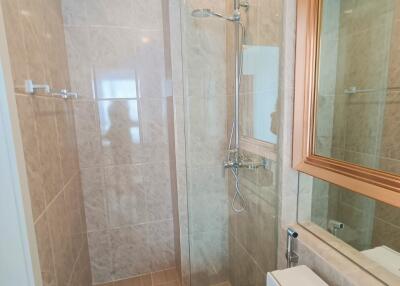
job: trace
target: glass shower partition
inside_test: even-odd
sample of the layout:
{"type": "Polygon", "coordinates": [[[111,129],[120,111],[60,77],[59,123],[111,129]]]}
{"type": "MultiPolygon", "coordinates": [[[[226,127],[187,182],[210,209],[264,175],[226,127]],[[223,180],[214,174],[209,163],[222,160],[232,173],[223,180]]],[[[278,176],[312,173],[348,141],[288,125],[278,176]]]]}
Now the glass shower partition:
{"type": "Polygon", "coordinates": [[[233,10],[233,0],[221,1],[193,0],[170,0],[170,11],[180,10],[179,21],[170,14],[172,42],[180,39],[179,53],[175,48],[176,42],[171,44],[172,60],[174,66],[174,55],[182,60],[181,72],[173,67],[174,80],[175,124],[180,219],[181,265],[183,276],[183,285],[201,286],[210,285],[230,285],[234,286],[265,285],[265,275],[276,268],[278,195],[277,188],[277,156],[278,130],[277,121],[279,58],[281,39],[281,1],[274,0],[267,3],[249,2],[249,6],[241,8],[242,22],[246,29],[243,57],[243,71],[241,93],[241,158],[260,166],[256,168],[241,168],[239,172],[240,188],[244,198],[244,202],[236,201],[237,206],[244,205],[245,211],[235,212],[231,206],[235,192],[235,181],[229,170],[224,170],[222,163],[226,160],[234,109],[234,97],[233,84],[235,72],[233,43],[234,31],[232,23],[213,17],[203,19],[191,17],[194,9],[207,8],[223,15],[231,15],[233,10]],[[182,94],[176,93],[179,79],[181,83],[182,94]]]}

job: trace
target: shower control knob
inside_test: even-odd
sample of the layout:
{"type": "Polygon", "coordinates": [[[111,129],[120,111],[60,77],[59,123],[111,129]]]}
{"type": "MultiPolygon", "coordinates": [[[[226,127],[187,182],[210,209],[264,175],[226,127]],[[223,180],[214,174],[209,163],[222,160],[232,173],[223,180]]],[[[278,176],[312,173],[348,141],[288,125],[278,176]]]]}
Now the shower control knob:
{"type": "Polygon", "coordinates": [[[236,162],[232,161],[225,161],[224,163],[224,167],[225,169],[229,168],[233,168],[238,166],[238,164],[236,162]]]}

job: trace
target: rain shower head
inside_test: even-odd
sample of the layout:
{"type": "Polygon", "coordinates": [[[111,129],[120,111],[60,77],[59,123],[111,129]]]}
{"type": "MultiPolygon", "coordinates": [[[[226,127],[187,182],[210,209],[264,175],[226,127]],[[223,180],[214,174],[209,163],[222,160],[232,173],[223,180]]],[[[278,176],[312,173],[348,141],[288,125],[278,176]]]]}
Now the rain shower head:
{"type": "Polygon", "coordinates": [[[236,17],[227,17],[213,11],[210,9],[207,8],[203,9],[196,9],[192,11],[191,15],[196,18],[203,18],[212,17],[216,17],[229,21],[236,21],[240,20],[240,15],[236,17]]]}
{"type": "Polygon", "coordinates": [[[198,18],[204,18],[208,17],[213,16],[213,12],[209,9],[196,9],[192,11],[192,16],[198,18]]]}

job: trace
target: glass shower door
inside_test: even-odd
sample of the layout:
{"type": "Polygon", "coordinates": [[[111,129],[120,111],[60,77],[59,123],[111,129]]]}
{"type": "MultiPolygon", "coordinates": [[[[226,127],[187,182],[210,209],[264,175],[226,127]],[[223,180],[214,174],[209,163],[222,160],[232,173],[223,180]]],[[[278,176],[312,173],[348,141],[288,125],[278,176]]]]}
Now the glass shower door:
{"type": "Polygon", "coordinates": [[[280,33],[280,1],[275,1],[272,9],[268,3],[259,4],[251,3],[248,9],[243,8],[242,22],[248,30],[245,47],[251,53],[244,53],[243,69],[248,71],[243,77],[241,109],[241,129],[243,145],[240,151],[241,157],[259,167],[240,168],[239,173],[239,186],[244,199],[235,199],[235,208],[239,209],[243,206],[244,210],[237,213],[232,206],[235,195],[235,180],[230,170],[224,170],[223,163],[226,159],[231,130],[234,107],[233,81],[235,73],[233,51],[233,24],[214,17],[200,18],[192,18],[192,10],[206,8],[224,15],[232,14],[232,1],[219,1],[189,0],[181,2],[181,26],[184,94],[183,95],[185,152],[185,169],[187,209],[187,224],[181,220],[181,228],[187,226],[187,242],[181,235],[182,251],[182,269],[185,274],[185,262],[188,264],[186,284],[194,286],[217,285],[247,286],[252,285],[265,285],[265,276],[267,272],[276,269],[277,233],[277,211],[278,205],[276,148],[277,138],[275,122],[277,101],[277,89],[279,69],[271,68],[270,62],[279,63],[280,33]],[[275,90],[271,85],[265,86],[259,84],[265,80],[265,69],[251,70],[252,62],[259,60],[262,64],[262,54],[251,51],[274,50],[273,60],[266,62],[267,71],[275,81],[275,90]],[[268,37],[262,38],[266,35],[261,29],[269,29],[268,37]],[[185,261],[185,243],[189,252],[185,261]],[[269,138],[274,142],[266,143],[261,141],[269,138]],[[260,104],[265,104],[265,108],[257,109],[260,104]],[[266,21],[263,17],[270,17],[270,22],[266,21]]]}

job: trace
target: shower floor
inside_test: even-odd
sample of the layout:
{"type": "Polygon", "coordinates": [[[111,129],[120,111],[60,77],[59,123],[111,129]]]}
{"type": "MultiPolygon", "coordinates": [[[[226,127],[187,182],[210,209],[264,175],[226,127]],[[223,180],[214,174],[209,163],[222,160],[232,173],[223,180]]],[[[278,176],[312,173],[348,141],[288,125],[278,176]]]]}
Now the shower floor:
{"type": "Polygon", "coordinates": [[[177,272],[175,268],[172,269],[164,270],[165,271],[156,272],[139,276],[136,277],[103,284],[98,284],[94,286],[180,286],[177,272]]]}

